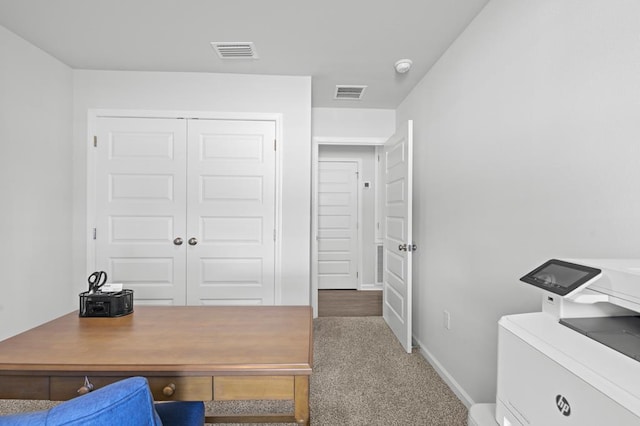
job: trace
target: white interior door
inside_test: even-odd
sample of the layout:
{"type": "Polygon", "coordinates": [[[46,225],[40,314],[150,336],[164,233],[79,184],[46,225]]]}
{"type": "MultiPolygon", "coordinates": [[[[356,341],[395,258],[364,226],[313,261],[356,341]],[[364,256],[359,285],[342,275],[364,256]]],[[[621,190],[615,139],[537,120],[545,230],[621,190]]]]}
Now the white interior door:
{"type": "Polygon", "coordinates": [[[358,289],[358,163],[353,161],[320,161],[318,167],[318,289],[358,289]]]}
{"type": "Polygon", "coordinates": [[[96,227],[95,231],[96,269],[108,271],[109,281],[123,283],[125,288],[134,289],[135,304],[153,303],[158,304],[185,304],[185,244],[179,245],[174,244],[174,239],[185,235],[184,211],[186,202],[186,129],[185,120],[165,119],[98,118],[95,166],[96,186],[96,227]]]}
{"type": "Polygon", "coordinates": [[[407,352],[411,353],[412,345],[412,255],[414,248],[412,238],[412,165],[413,123],[410,119],[401,129],[384,144],[384,207],[383,211],[384,237],[383,298],[383,317],[407,352]]]}
{"type": "Polygon", "coordinates": [[[188,304],[274,304],[275,258],[275,123],[270,121],[255,121],[207,120],[189,120],[188,127],[188,147],[187,270],[188,282],[187,294],[188,304]]]}

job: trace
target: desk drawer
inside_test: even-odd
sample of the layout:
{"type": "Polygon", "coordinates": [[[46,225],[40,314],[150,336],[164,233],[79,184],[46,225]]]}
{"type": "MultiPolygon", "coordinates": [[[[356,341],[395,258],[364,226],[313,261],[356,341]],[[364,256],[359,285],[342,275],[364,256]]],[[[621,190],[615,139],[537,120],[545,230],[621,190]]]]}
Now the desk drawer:
{"type": "Polygon", "coordinates": [[[45,376],[10,376],[0,376],[0,399],[34,399],[49,400],[49,377],[45,376]]]}
{"type": "MultiPolygon", "coordinates": [[[[212,399],[212,377],[189,376],[187,377],[162,377],[152,376],[147,379],[155,401],[169,401],[173,400],[192,401],[206,401],[212,399]]],[[[77,377],[55,376],[50,378],[50,400],[67,400],[78,396],[78,389],[84,386],[85,376],[77,377]]],[[[89,376],[89,381],[93,384],[94,390],[127,377],[121,377],[89,376]]]]}
{"type": "Polygon", "coordinates": [[[214,378],[214,400],[218,401],[233,400],[294,400],[294,376],[218,376],[214,378]]]}

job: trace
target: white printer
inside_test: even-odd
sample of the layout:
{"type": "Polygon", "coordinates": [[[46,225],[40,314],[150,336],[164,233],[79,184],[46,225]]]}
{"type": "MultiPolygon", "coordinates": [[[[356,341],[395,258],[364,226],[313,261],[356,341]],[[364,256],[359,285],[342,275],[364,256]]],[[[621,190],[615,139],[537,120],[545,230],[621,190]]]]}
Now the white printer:
{"type": "Polygon", "coordinates": [[[640,303],[640,259],[572,260],[560,260],[552,259],[520,279],[542,289],[542,312],[504,316],[499,322],[498,369],[495,420],[501,426],[529,425],[538,426],[564,425],[569,426],[640,425],[640,303]]]}

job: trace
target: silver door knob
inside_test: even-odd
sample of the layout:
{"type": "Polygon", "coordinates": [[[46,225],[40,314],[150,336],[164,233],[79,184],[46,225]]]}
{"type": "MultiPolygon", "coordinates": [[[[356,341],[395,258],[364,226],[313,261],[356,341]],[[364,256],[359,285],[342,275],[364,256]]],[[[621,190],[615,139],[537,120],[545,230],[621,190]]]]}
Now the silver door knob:
{"type": "Polygon", "coordinates": [[[174,245],[175,245],[179,246],[183,244],[183,239],[180,237],[178,237],[173,240],[174,245]]]}
{"type": "Polygon", "coordinates": [[[398,250],[401,251],[407,251],[407,244],[401,244],[398,246],[398,250]]]}
{"type": "Polygon", "coordinates": [[[193,246],[197,244],[198,242],[196,238],[195,237],[191,237],[188,241],[188,244],[193,246]]]}

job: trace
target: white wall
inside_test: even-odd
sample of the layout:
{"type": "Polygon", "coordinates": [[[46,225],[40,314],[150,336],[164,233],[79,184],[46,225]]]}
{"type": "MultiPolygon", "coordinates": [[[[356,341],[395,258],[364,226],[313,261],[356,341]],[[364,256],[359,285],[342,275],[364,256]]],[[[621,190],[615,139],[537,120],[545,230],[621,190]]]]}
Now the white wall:
{"type": "Polygon", "coordinates": [[[77,307],[78,295],[73,290],[71,272],[71,193],[72,73],[69,68],[0,26],[0,233],[2,240],[0,247],[0,270],[2,274],[0,301],[0,340],[68,312],[77,307]]]}
{"type": "Polygon", "coordinates": [[[368,109],[346,108],[312,108],[312,124],[313,128],[312,132],[314,137],[370,138],[389,138],[395,131],[395,110],[387,109],[368,109]]]}
{"type": "Polygon", "coordinates": [[[421,345],[473,402],[495,401],[497,319],[505,314],[540,310],[538,291],[518,282],[518,278],[551,257],[640,257],[640,2],[632,0],[492,0],[397,110],[399,125],[407,119],[415,119],[415,196],[416,238],[414,331],[421,345]],[[443,309],[451,313],[451,331],[442,327],[443,309]]]}
{"type": "Polygon", "coordinates": [[[74,133],[74,198],[76,202],[74,212],[74,275],[81,276],[86,274],[85,265],[87,228],[86,223],[86,171],[88,142],[87,133],[87,114],[89,109],[108,109],[276,113],[283,113],[283,140],[278,143],[283,155],[282,174],[282,293],[281,304],[309,304],[310,230],[311,96],[311,77],[293,77],[223,74],[101,71],[75,70],[74,75],[74,121],[76,125],[74,133]]]}

